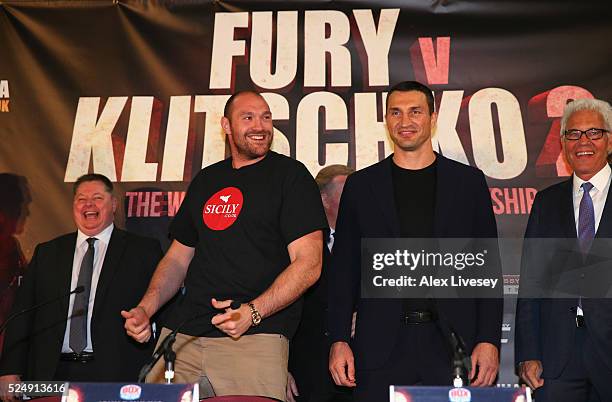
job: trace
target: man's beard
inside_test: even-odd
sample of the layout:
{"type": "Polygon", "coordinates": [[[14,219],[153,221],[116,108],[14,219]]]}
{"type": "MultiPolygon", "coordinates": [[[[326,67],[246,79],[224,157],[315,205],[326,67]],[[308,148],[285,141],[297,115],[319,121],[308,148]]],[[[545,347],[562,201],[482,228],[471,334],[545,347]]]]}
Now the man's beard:
{"type": "Polygon", "coordinates": [[[273,133],[269,131],[262,131],[258,132],[250,132],[243,135],[244,142],[233,141],[239,154],[249,159],[255,159],[263,156],[270,150],[273,137],[273,133]],[[265,136],[266,141],[259,146],[249,142],[248,135],[256,135],[261,134],[265,136]]]}

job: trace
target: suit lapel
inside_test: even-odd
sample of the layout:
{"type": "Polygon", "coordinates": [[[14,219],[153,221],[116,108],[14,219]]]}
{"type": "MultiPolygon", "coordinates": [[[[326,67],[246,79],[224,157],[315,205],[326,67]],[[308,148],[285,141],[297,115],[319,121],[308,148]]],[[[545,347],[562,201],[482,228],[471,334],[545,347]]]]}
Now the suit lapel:
{"type": "Polygon", "coordinates": [[[391,159],[393,155],[391,155],[376,166],[376,170],[373,173],[375,177],[371,182],[373,196],[377,203],[383,219],[389,231],[389,237],[396,237],[400,236],[400,232],[399,219],[397,215],[392,179],[392,172],[391,159]]]}
{"type": "Polygon", "coordinates": [[[571,178],[563,183],[562,196],[559,207],[559,221],[563,227],[562,228],[567,238],[577,238],[573,200],[573,178],[571,178]]]}
{"type": "Polygon", "coordinates": [[[437,159],[436,176],[436,190],[434,216],[434,233],[436,237],[442,237],[446,232],[446,225],[449,221],[449,213],[456,213],[455,209],[451,208],[449,202],[455,198],[457,181],[452,179],[451,172],[449,172],[450,167],[446,158],[437,153],[436,154],[437,159]]]}
{"type": "Polygon", "coordinates": [[[612,236],[612,183],[609,187],[605,205],[603,210],[598,229],[596,235],[597,238],[611,238],[612,236]]]}
{"type": "MultiPolygon", "coordinates": [[[[56,277],[58,282],[58,286],[56,286],[58,296],[64,296],[70,291],[72,275],[72,271],[76,246],[76,241],[77,237],[76,232],[62,239],[62,243],[59,247],[59,251],[57,267],[57,273],[56,277]]],[[[59,316],[64,318],[68,316],[68,310],[70,297],[62,297],[58,306],[60,307],[59,316]]]]}
{"type": "Polygon", "coordinates": [[[126,232],[114,227],[107,250],[105,255],[103,264],[97,286],[92,317],[92,328],[98,306],[105,304],[104,303],[104,299],[108,292],[109,287],[117,270],[127,242],[126,239],[126,232]]]}

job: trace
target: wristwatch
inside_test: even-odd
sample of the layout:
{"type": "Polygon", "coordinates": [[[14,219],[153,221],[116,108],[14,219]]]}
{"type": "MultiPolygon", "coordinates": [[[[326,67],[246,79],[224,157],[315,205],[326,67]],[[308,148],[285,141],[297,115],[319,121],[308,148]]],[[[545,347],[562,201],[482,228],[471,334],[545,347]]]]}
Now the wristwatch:
{"type": "Polygon", "coordinates": [[[252,326],[256,326],[260,324],[262,319],[261,315],[252,302],[249,302],[248,305],[251,311],[252,325],[252,326]]]}

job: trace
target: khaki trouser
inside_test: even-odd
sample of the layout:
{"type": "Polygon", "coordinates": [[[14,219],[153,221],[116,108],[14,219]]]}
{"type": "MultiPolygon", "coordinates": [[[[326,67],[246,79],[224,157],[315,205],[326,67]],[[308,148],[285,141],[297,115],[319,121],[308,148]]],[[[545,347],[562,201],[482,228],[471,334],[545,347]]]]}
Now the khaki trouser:
{"type": "MultiPolygon", "coordinates": [[[[216,338],[191,336],[178,333],[173,348],[176,354],[174,383],[197,383],[202,376],[207,376],[217,396],[230,395],[241,395],[264,396],[285,401],[286,393],[288,354],[288,339],[278,334],[265,334],[245,335],[237,339],[228,337],[216,338]]],[[[164,383],[164,360],[162,356],[147,377],[145,382],[164,383]]],[[[172,331],[163,327],[157,346],[172,331]]]]}

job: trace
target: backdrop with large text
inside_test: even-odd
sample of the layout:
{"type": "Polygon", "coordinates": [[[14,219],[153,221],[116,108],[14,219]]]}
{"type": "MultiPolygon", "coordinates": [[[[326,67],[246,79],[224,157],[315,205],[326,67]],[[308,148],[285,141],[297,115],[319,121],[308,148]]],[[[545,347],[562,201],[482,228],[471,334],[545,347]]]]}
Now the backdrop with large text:
{"type": "MultiPolygon", "coordinates": [[[[202,0],[146,1],[8,1],[0,3],[0,172],[11,172],[26,177],[32,194],[29,217],[19,240],[28,258],[36,244],[73,229],[71,210],[71,184],[82,174],[95,171],[112,178],[123,201],[117,223],[132,230],[159,237],[167,246],[166,228],[183,199],[188,182],[201,168],[226,157],[227,145],[219,123],[225,101],[234,90],[255,89],[264,93],[273,113],[276,128],[273,149],[302,161],[314,176],[325,165],[340,163],[359,169],[371,165],[393,152],[383,120],[387,86],[403,80],[419,80],[433,88],[439,117],[433,140],[435,150],[446,156],[481,169],[487,177],[501,237],[521,237],[536,191],[571,175],[560,152],[559,119],[567,101],[584,96],[612,100],[611,9],[607,1],[556,2],[551,0],[517,1],[206,1],[202,0]]],[[[511,350],[514,301],[508,300],[504,322],[501,384],[514,383],[511,350]]],[[[519,272],[506,272],[505,282],[508,293],[515,291],[519,272]]]]}

